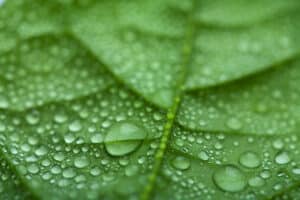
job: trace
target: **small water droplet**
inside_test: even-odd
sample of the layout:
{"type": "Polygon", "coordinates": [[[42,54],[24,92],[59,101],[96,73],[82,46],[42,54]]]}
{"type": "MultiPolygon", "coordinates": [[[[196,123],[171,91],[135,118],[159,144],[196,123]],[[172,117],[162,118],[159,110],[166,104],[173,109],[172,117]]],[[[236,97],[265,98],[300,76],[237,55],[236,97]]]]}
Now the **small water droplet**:
{"type": "Polygon", "coordinates": [[[38,156],[42,156],[46,154],[47,154],[48,151],[46,147],[43,146],[35,150],[35,154],[38,156]]]}
{"type": "Polygon", "coordinates": [[[262,171],[260,174],[261,177],[265,179],[267,179],[271,177],[271,173],[269,171],[265,170],[266,171],[262,171]]]}
{"type": "Polygon", "coordinates": [[[177,169],[181,170],[185,170],[189,168],[190,166],[190,160],[187,158],[182,156],[179,156],[175,157],[172,161],[173,168],[174,167],[177,169]]]}
{"type": "Polygon", "coordinates": [[[90,174],[94,176],[98,176],[101,172],[99,168],[97,167],[95,167],[90,170],[90,174]]]}
{"type": "Polygon", "coordinates": [[[39,172],[39,168],[36,164],[32,164],[27,167],[28,172],[33,173],[31,174],[35,174],[39,172]]]}
{"type": "Polygon", "coordinates": [[[130,165],[126,167],[125,170],[125,175],[128,176],[132,176],[137,174],[139,170],[139,169],[138,165],[130,165]]]}
{"type": "Polygon", "coordinates": [[[62,174],[64,176],[62,177],[68,178],[72,178],[76,175],[76,171],[75,173],[74,169],[70,168],[68,168],[64,170],[62,174]]]}
{"type": "Polygon", "coordinates": [[[242,154],[241,155],[239,159],[240,164],[246,167],[250,168],[254,168],[259,167],[261,162],[259,157],[256,153],[252,152],[245,152],[242,154]]]}
{"type": "Polygon", "coordinates": [[[76,121],[72,122],[69,126],[69,130],[72,132],[77,132],[81,130],[82,128],[82,126],[79,121],[76,121]]]}
{"type": "Polygon", "coordinates": [[[74,135],[69,133],[69,134],[64,135],[64,141],[68,144],[70,144],[74,142],[75,138],[75,136],[74,135]]]}
{"type": "Polygon", "coordinates": [[[40,120],[39,116],[37,112],[32,112],[34,113],[30,113],[26,115],[26,120],[28,123],[28,124],[32,125],[36,125],[39,121],[40,120]]]}
{"type": "Polygon", "coordinates": [[[103,136],[100,134],[96,134],[91,137],[91,142],[94,143],[102,143],[103,141],[103,136]]]}
{"type": "Polygon", "coordinates": [[[250,178],[248,182],[249,185],[253,187],[260,187],[264,185],[265,183],[264,179],[263,179],[259,177],[252,177],[254,178],[250,178]]]}
{"type": "Polygon", "coordinates": [[[272,144],[275,149],[282,149],[284,145],[283,141],[279,139],[276,139],[275,142],[274,140],[272,144]]]}
{"type": "Polygon", "coordinates": [[[247,183],[246,180],[245,176],[242,171],[238,168],[232,165],[228,165],[219,169],[214,172],[213,177],[214,182],[221,190],[229,192],[235,192],[242,191],[245,187],[247,183]]]}
{"type": "Polygon", "coordinates": [[[242,128],[242,124],[240,120],[236,118],[230,118],[226,123],[226,124],[230,129],[234,130],[238,130],[242,128]]]}
{"type": "Polygon", "coordinates": [[[59,123],[63,123],[67,121],[67,116],[65,114],[61,113],[57,113],[56,115],[55,113],[54,120],[55,122],[59,123]]]}
{"type": "Polygon", "coordinates": [[[300,175],[300,168],[299,167],[297,168],[293,168],[292,171],[294,174],[299,175],[300,175]]]}
{"type": "Polygon", "coordinates": [[[74,163],[75,167],[79,168],[83,168],[89,165],[89,160],[84,156],[79,157],[75,158],[74,163]]]}
{"type": "Polygon", "coordinates": [[[4,123],[0,122],[0,132],[4,132],[6,129],[6,127],[4,123]]]}
{"type": "Polygon", "coordinates": [[[288,153],[284,151],[283,152],[279,152],[276,156],[275,158],[275,162],[278,164],[285,164],[289,163],[291,159],[290,158],[288,153]]]}
{"type": "Polygon", "coordinates": [[[204,151],[201,151],[198,155],[198,156],[201,160],[206,161],[209,159],[209,155],[204,151]]]}

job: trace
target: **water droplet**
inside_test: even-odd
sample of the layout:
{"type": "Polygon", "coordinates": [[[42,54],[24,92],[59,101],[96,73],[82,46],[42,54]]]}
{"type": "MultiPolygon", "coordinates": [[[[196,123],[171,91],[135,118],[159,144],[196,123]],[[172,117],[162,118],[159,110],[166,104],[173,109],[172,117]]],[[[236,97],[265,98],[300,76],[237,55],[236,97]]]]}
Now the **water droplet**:
{"type": "Polygon", "coordinates": [[[283,141],[279,139],[275,139],[277,140],[273,141],[273,144],[272,144],[275,149],[282,149],[284,145],[283,141]]]}
{"type": "Polygon", "coordinates": [[[0,122],[0,132],[4,132],[6,129],[6,127],[4,123],[0,122]]]}
{"type": "Polygon", "coordinates": [[[262,171],[260,174],[261,177],[265,179],[267,179],[271,177],[271,173],[270,172],[265,170],[266,171],[262,171]]]}
{"type": "Polygon", "coordinates": [[[215,171],[215,172],[213,175],[213,179],[215,184],[222,190],[229,192],[235,192],[242,191],[245,187],[247,183],[244,175],[240,169],[232,165],[227,165],[215,171]]]}
{"type": "Polygon", "coordinates": [[[39,116],[37,112],[34,112],[26,115],[26,121],[29,123],[27,124],[34,125],[38,123],[40,119],[39,120],[39,116]]]}
{"type": "Polygon", "coordinates": [[[53,166],[51,169],[51,173],[53,174],[57,174],[61,173],[61,168],[58,166],[53,166]]]}
{"type": "Polygon", "coordinates": [[[69,126],[69,130],[72,132],[77,132],[81,130],[82,128],[82,126],[79,121],[76,121],[72,122],[69,126]]]}
{"type": "Polygon", "coordinates": [[[55,122],[59,123],[63,123],[67,121],[67,116],[65,114],[61,113],[57,113],[56,115],[55,113],[54,120],[55,122]]]}
{"type": "Polygon", "coordinates": [[[75,173],[74,169],[70,168],[68,168],[64,170],[62,174],[64,176],[62,177],[68,178],[72,178],[76,175],[76,171],[75,173]]]}
{"type": "Polygon", "coordinates": [[[64,140],[67,144],[71,144],[73,141],[74,143],[75,137],[73,134],[67,134],[65,135],[64,136],[64,140]]]}
{"type": "Polygon", "coordinates": [[[293,168],[292,171],[294,174],[299,175],[300,175],[300,168],[299,167],[297,168],[293,168]]]}
{"type": "Polygon", "coordinates": [[[244,152],[240,157],[239,161],[241,165],[242,165],[249,168],[254,168],[259,167],[261,162],[259,157],[256,153],[252,152],[244,152]]]}
{"type": "Polygon", "coordinates": [[[103,142],[103,136],[100,134],[96,134],[91,137],[91,142],[94,143],[99,143],[103,142]]]}
{"type": "Polygon", "coordinates": [[[97,167],[95,167],[90,170],[90,174],[94,176],[98,176],[101,172],[99,168],[97,167]]]}
{"type": "Polygon", "coordinates": [[[52,157],[57,161],[60,161],[64,160],[65,156],[62,152],[59,152],[57,153],[52,157]]]}
{"type": "Polygon", "coordinates": [[[275,158],[275,162],[278,164],[285,164],[289,163],[291,159],[290,158],[288,153],[284,151],[283,152],[279,152],[276,156],[275,158]]]}
{"type": "Polygon", "coordinates": [[[86,157],[82,156],[80,157],[75,158],[74,163],[75,167],[79,168],[83,168],[89,165],[89,161],[86,157]]]}
{"type": "Polygon", "coordinates": [[[226,123],[226,124],[230,129],[234,130],[238,130],[242,128],[242,124],[240,120],[236,118],[230,118],[226,123]]]}
{"type": "Polygon", "coordinates": [[[260,187],[264,185],[265,183],[264,179],[263,179],[259,177],[252,177],[254,178],[250,178],[248,182],[249,185],[253,187],[260,187]]]}
{"type": "Polygon", "coordinates": [[[125,170],[125,175],[128,176],[132,176],[137,174],[139,170],[139,169],[138,165],[130,165],[126,167],[125,170]]]}
{"type": "Polygon", "coordinates": [[[28,172],[33,173],[31,174],[35,174],[39,172],[39,168],[36,164],[32,164],[27,167],[28,172]]]}
{"type": "Polygon", "coordinates": [[[122,122],[115,124],[109,129],[107,134],[105,137],[104,141],[106,149],[109,154],[113,156],[122,156],[130,153],[137,149],[141,142],[146,138],[147,134],[145,130],[139,126],[131,122],[122,122]]]}
{"type": "Polygon", "coordinates": [[[198,155],[198,156],[201,160],[206,161],[209,159],[209,155],[204,151],[201,151],[198,155]]]}
{"type": "Polygon", "coordinates": [[[48,151],[47,148],[42,146],[42,147],[39,148],[35,150],[35,154],[38,156],[42,156],[46,154],[47,154],[48,151]]]}
{"type": "MultiPolygon", "coordinates": [[[[5,108],[3,109],[8,108],[9,104],[7,100],[3,97],[0,96],[0,108],[5,108]]],[[[0,1],[0,7],[1,5],[1,0],[0,1]]]]}
{"type": "Polygon", "coordinates": [[[185,170],[189,168],[190,166],[190,160],[187,158],[182,156],[179,156],[175,157],[172,161],[173,168],[174,167],[177,169],[181,170],[185,170]]]}

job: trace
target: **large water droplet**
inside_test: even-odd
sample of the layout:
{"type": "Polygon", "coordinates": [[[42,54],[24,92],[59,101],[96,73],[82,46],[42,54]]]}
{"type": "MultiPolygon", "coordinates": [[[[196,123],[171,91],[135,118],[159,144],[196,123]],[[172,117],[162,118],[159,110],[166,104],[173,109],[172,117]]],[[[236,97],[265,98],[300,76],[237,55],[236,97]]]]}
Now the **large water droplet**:
{"type": "Polygon", "coordinates": [[[249,168],[255,168],[261,165],[259,164],[261,163],[260,159],[256,153],[252,152],[246,152],[244,153],[240,156],[239,162],[242,164],[240,165],[242,165],[249,168]]]}
{"type": "Polygon", "coordinates": [[[130,153],[137,149],[141,142],[146,138],[147,134],[145,130],[141,127],[131,122],[119,122],[121,123],[114,124],[108,131],[104,140],[104,143],[107,151],[110,155],[117,156],[122,156],[130,153]]]}
{"type": "Polygon", "coordinates": [[[177,169],[181,170],[185,170],[189,168],[190,166],[190,160],[185,157],[181,156],[179,156],[175,157],[172,161],[172,165],[177,169]]]}
{"type": "Polygon", "coordinates": [[[213,175],[213,179],[215,184],[222,190],[230,192],[237,192],[243,190],[247,184],[246,179],[242,171],[236,167],[232,165],[227,165],[215,171],[215,172],[213,175]]]}
{"type": "Polygon", "coordinates": [[[284,151],[283,152],[279,152],[276,156],[275,158],[275,162],[278,164],[285,164],[289,163],[291,159],[290,158],[288,153],[284,151]]]}

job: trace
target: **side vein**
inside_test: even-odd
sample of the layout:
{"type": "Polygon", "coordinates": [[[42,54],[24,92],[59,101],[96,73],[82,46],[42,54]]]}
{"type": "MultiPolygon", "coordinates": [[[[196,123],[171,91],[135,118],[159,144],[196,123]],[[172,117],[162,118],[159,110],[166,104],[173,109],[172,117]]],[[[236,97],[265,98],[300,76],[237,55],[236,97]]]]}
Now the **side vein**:
{"type": "Polygon", "coordinates": [[[178,90],[174,100],[173,105],[169,109],[166,116],[167,120],[166,125],[165,123],[163,134],[160,141],[159,147],[155,155],[154,164],[152,171],[148,178],[148,182],[143,191],[140,198],[142,200],[149,200],[153,191],[156,180],[159,173],[168,144],[169,139],[175,120],[176,114],[180,105],[184,91],[184,84],[186,80],[187,74],[187,68],[191,57],[192,51],[192,43],[194,38],[195,25],[192,19],[194,11],[195,5],[195,0],[193,0],[192,8],[188,16],[188,20],[186,32],[182,50],[182,72],[177,85],[178,90]]]}

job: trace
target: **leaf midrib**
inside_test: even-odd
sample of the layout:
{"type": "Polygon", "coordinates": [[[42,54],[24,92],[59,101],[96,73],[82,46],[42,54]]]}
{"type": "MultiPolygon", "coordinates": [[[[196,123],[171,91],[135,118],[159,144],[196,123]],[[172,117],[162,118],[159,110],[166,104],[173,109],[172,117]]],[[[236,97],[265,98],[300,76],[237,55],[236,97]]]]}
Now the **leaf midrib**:
{"type": "Polygon", "coordinates": [[[153,168],[148,178],[148,181],[140,197],[141,200],[149,200],[154,189],[154,186],[160,170],[165,154],[166,150],[168,146],[169,138],[175,122],[175,118],[183,96],[184,92],[184,85],[187,78],[187,68],[191,58],[192,52],[192,41],[194,40],[195,24],[193,17],[196,2],[197,1],[193,0],[192,4],[192,8],[187,18],[187,24],[186,31],[182,48],[182,56],[181,71],[182,69],[181,75],[177,84],[177,93],[174,98],[172,106],[169,109],[166,116],[167,121],[164,126],[164,130],[160,142],[159,147],[155,155],[153,168]]]}

